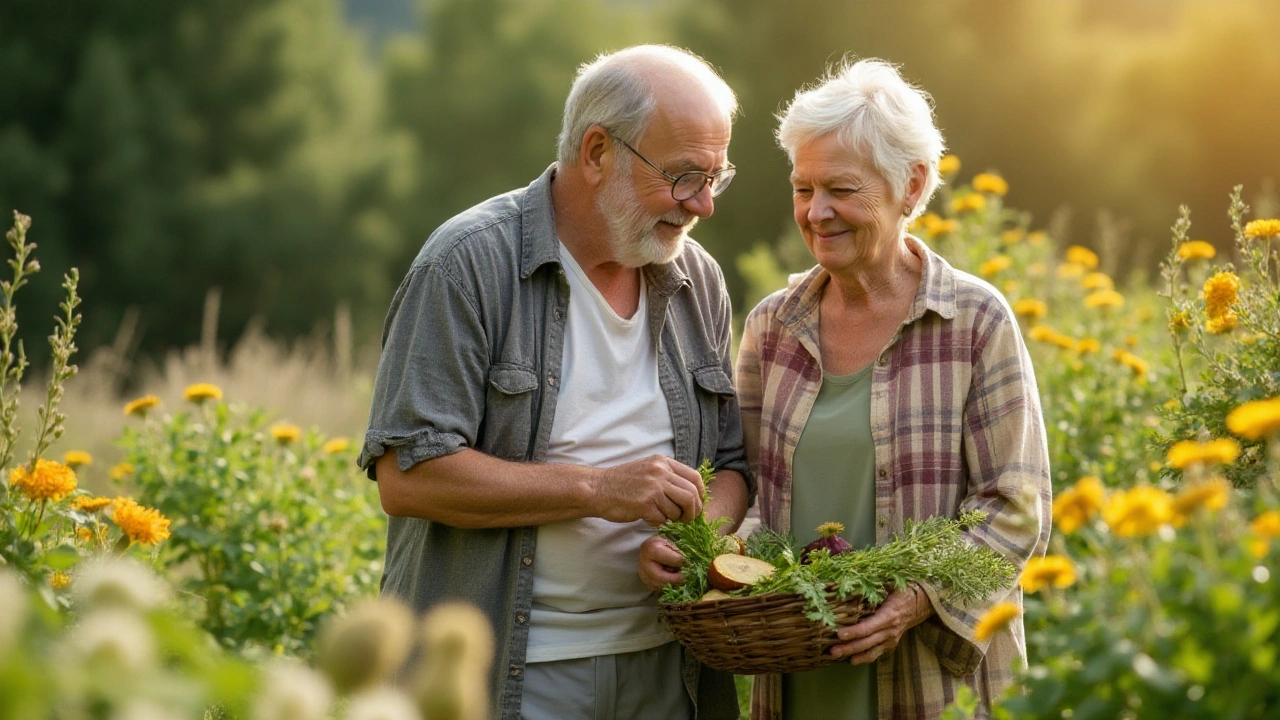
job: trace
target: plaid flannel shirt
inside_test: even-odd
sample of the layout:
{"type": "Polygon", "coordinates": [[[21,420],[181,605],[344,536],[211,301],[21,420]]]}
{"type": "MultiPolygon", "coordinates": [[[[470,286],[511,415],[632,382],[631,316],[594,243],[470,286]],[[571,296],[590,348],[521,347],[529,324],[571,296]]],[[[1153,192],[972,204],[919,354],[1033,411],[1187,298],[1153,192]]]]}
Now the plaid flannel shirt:
{"type": "MultiPolygon", "coordinates": [[[[1027,558],[1045,554],[1051,523],[1051,490],[1045,429],[1032,366],[1012,311],[999,293],[985,282],[957,270],[913,237],[907,243],[923,262],[922,279],[908,317],[874,364],[870,420],[876,457],[876,542],[888,542],[908,518],[951,517],[968,508],[985,511],[987,521],[966,533],[969,540],[997,551],[1021,570],[1027,558]]],[[[792,457],[822,383],[818,317],[819,300],[830,275],[818,265],[760,303],[748,317],[738,358],[737,379],[748,457],[758,482],[763,525],[783,533],[790,532],[792,457]]],[[[985,710],[1014,680],[1015,667],[1027,661],[1021,617],[983,642],[974,637],[975,626],[988,607],[1002,601],[1022,602],[1018,587],[973,605],[959,607],[928,585],[924,587],[936,614],[907,632],[896,649],[876,662],[880,720],[938,718],[963,683],[975,689],[985,710]]],[[[782,718],[780,675],[756,677],[752,707],[752,720],[782,718]]]]}

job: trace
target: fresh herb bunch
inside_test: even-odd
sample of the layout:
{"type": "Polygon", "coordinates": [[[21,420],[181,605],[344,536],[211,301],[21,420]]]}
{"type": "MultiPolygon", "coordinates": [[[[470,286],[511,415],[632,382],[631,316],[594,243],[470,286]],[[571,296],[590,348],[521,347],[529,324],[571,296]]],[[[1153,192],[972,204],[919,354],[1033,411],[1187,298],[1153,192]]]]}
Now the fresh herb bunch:
{"type": "Polygon", "coordinates": [[[683,573],[685,581],[678,585],[666,585],[660,598],[663,603],[680,603],[697,601],[707,590],[707,574],[711,561],[726,550],[725,539],[719,531],[730,519],[724,518],[708,521],[705,510],[711,498],[710,487],[715,478],[715,471],[709,460],[704,459],[698,468],[704,485],[702,500],[704,510],[689,523],[669,520],[658,529],[658,535],[672,541],[685,558],[683,573]]]}
{"type": "MultiPolygon", "coordinates": [[[[892,589],[903,589],[913,582],[927,582],[960,603],[985,598],[1012,583],[1014,566],[991,550],[965,541],[962,532],[984,521],[987,514],[971,510],[955,518],[934,517],[923,521],[908,520],[903,531],[887,543],[833,556],[824,549],[811,552],[808,564],[800,564],[794,538],[765,530],[754,535],[747,542],[746,554],[772,563],[778,570],[769,578],[732,595],[759,595],[769,593],[796,593],[806,599],[806,617],[833,627],[837,623],[831,604],[857,595],[876,607],[892,589]]],[[[684,530],[666,534],[686,556],[685,584],[667,587],[662,594],[662,602],[694,602],[706,591],[706,571],[715,550],[715,531],[684,530]],[[698,545],[681,544],[690,536],[698,537],[698,545]]]]}

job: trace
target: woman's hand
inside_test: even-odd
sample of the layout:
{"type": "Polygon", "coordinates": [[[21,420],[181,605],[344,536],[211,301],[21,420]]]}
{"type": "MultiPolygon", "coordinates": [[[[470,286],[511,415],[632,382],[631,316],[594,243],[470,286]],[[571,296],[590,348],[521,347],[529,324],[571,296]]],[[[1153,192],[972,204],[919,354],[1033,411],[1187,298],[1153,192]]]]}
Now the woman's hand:
{"type": "Polygon", "coordinates": [[[833,656],[849,659],[850,664],[855,665],[872,662],[895,649],[907,630],[922,622],[934,613],[926,593],[917,585],[913,584],[904,590],[892,592],[876,610],[856,624],[840,628],[837,633],[840,643],[832,647],[830,651],[833,656]]]}
{"type": "Polygon", "coordinates": [[[646,587],[655,592],[660,592],[666,584],[681,584],[685,580],[679,569],[684,563],[683,556],[670,541],[665,538],[656,535],[647,539],[641,546],[639,556],[639,576],[646,587]]]}

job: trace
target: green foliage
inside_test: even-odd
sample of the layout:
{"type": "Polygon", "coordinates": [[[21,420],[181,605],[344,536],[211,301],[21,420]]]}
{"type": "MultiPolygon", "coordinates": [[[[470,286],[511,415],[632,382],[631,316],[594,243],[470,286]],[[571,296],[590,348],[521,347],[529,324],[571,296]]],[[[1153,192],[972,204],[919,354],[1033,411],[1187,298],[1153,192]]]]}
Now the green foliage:
{"type": "MultiPolygon", "coordinates": [[[[1164,414],[1169,423],[1157,439],[1162,450],[1182,440],[1232,437],[1224,422],[1229,412],[1245,402],[1280,396],[1280,275],[1274,237],[1247,238],[1245,217],[1249,210],[1241,198],[1241,186],[1236,186],[1231,196],[1229,211],[1237,255],[1245,266],[1237,272],[1233,263],[1215,263],[1180,257],[1179,250],[1189,239],[1190,212],[1185,206],[1173,230],[1173,245],[1162,267],[1168,306],[1169,332],[1177,354],[1181,399],[1166,406],[1164,414]],[[1202,285],[1216,273],[1229,273],[1239,279],[1238,295],[1226,312],[1239,324],[1215,335],[1202,285]]],[[[1266,447],[1262,441],[1243,441],[1241,458],[1227,469],[1227,476],[1238,485],[1251,486],[1267,471],[1266,447]]]]}
{"type": "Polygon", "coordinates": [[[731,521],[727,518],[720,518],[710,521],[706,518],[705,507],[711,496],[711,486],[715,478],[714,471],[709,460],[705,459],[698,467],[704,486],[703,499],[704,511],[690,522],[668,521],[658,528],[658,534],[671,541],[684,554],[685,562],[682,572],[685,578],[684,584],[666,586],[661,594],[662,602],[693,602],[707,592],[706,576],[710,564],[715,557],[725,551],[726,539],[719,530],[731,521]]]}
{"type": "Polygon", "coordinates": [[[270,426],[263,410],[205,400],[193,409],[145,419],[140,427],[128,427],[121,442],[135,471],[134,484],[140,500],[173,518],[172,537],[161,549],[163,563],[191,569],[178,580],[202,626],[228,647],[257,647],[297,653],[308,647],[320,622],[350,599],[376,593],[384,552],[384,518],[376,499],[376,489],[355,471],[342,441],[326,446],[324,439],[289,426],[270,426]]]}
{"type": "Polygon", "coordinates": [[[1166,526],[1155,534],[1134,538],[1117,537],[1102,523],[1092,523],[1070,538],[1079,583],[1062,591],[1052,587],[1026,599],[1026,627],[1031,666],[1022,679],[1026,692],[1003,701],[1003,706],[1017,718],[1060,718],[1070,711],[1077,718],[1272,718],[1280,707],[1280,670],[1275,649],[1280,645],[1280,588],[1276,556],[1268,541],[1249,531],[1251,515],[1275,507],[1274,502],[1237,497],[1221,510],[1200,509],[1179,530],[1166,526]]]}

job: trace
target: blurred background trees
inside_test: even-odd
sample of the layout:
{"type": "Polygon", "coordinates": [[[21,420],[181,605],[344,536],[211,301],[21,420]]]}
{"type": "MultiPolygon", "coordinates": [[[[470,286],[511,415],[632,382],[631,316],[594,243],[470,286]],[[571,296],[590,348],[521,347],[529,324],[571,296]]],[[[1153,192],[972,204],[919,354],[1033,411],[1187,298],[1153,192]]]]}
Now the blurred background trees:
{"type": "MultiPolygon", "coordinates": [[[[1280,25],[1280,5],[1264,0],[1080,0],[1058,3],[994,0],[927,3],[737,0],[382,0],[64,1],[11,0],[0,6],[0,210],[20,209],[36,218],[31,233],[50,272],[32,290],[29,301],[52,314],[58,289],[52,280],[69,265],[81,267],[86,308],[81,346],[109,343],[131,307],[136,309],[144,354],[188,344],[200,336],[201,307],[207,288],[221,288],[220,336],[233,338],[256,316],[278,337],[299,337],[349,305],[359,342],[376,341],[385,304],[425,236],[445,218],[490,195],[524,185],[552,161],[563,101],[576,67],[601,51],[639,42],[668,42],[689,47],[715,64],[739,93],[743,108],[730,152],[740,176],[696,234],[724,265],[738,303],[748,299],[736,258],[759,246],[774,249],[792,242],[786,160],[773,141],[774,115],[794,92],[846,53],[890,59],[936,98],[938,119],[966,175],[995,168],[1011,183],[1010,205],[1029,210],[1041,226],[1056,214],[1063,244],[1113,245],[1103,258],[1112,274],[1155,270],[1179,203],[1217,208],[1237,182],[1264,198],[1249,198],[1260,212],[1280,160],[1280,47],[1269,30],[1280,25]]],[[[1204,238],[1229,249],[1225,232],[1204,238]]]]}

